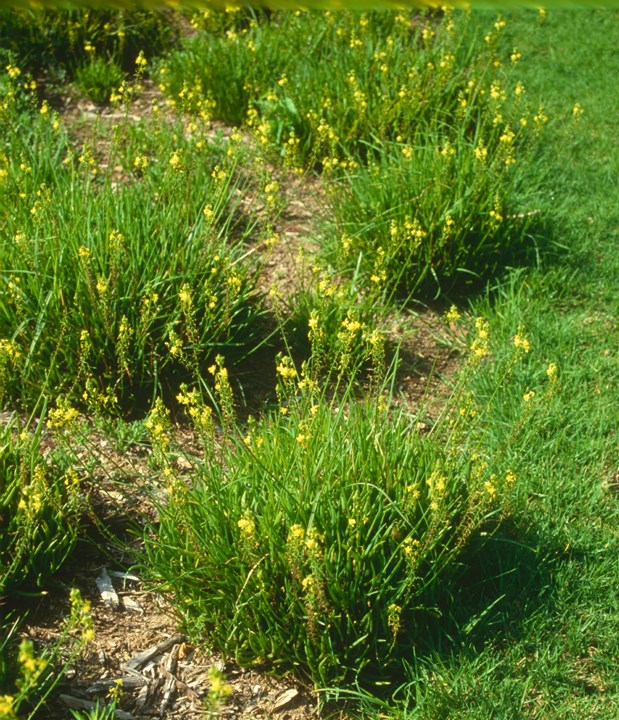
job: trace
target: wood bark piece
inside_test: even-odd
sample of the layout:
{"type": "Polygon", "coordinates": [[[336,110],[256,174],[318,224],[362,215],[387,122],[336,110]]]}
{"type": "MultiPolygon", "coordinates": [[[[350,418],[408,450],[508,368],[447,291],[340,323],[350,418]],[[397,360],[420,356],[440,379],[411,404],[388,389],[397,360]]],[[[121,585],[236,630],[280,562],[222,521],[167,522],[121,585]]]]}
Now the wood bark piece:
{"type": "Polygon", "coordinates": [[[177,679],[175,675],[178,659],[180,644],[175,644],[172,649],[164,665],[162,665],[162,670],[165,670],[166,677],[166,681],[164,685],[162,701],[160,707],[160,715],[163,717],[168,706],[172,698],[176,684],[177,679]]]}
{"type": "Polygon", "coordinates": [[[117,610],[120,606],[120,599],[115,591],[110,577],[105,567],[104,566],[100,574],[95,581],[101,595],[103,602],[109,607],[117,610]]]}
{"type": "MultiPolygon", "coordinates": [[[[207,682],[207,675],[203,675],[202,678],[199,678],[190,684],[184,682],[176,677],[173,677],[177,690],[181,692],[190,700],[196,702],[200,702],[200,697],[193,691],[192,687],[199,687],[204,686],[207,682]]],[[[162,674],[167,678],[169,674],[168,671],[162,667],[162,674]]]]}
{"type": "Polygon", "coordinates": [[[296,688],[291,688],[284,691],[277,696],[273,703],[272,707],[272,711],[275,712],[280,711],[299,696],[299,692],[296,688]]]}
{"type": "Polygon", "coordinates": [[[145,706],[148,699],[149,691],[149,687],[146,683],[140,690],[137,695],[135,701],[135,705],[139,711],[145,706]]]}
{"type": "MultiPolygon", "coordinates": [[[[89,711],[97,708],[97,706],[101,707],[100,703],[85,700],[64,694],[59,696],[62,701],[72,709],[85,710],[89,711]]],[[[121,710],[115,709],[113,716],[119,720],[137,720],[134,716],[121,710]]]]}
{"type": "Polygon", "coordinates": [[[109,570],[108,574],[112,577],[123,579],[125,581],[140,582],[140,578],[134,575],[127,572],[109,570]]]}
{"type": "Polygon", "coordinates": [[[140,688],[148,684],[148,680],[141,675],[137,674],[133,674],[117,678],[103,679],[98,680],[89,687],[85,692],[89,694],[95,694],[108,689],[120,683],[123,690],[140,688]]]}
{"type": "Polygon", "coordinates": [[[139,614],[144,614],[144,610],[136,601],[129,597],[122,597],[122,603],[125,609],[129,611],[138,613],[139,614]]]}
{"type": "Polygon", "coordinates": [[[186,638],[181,634],[177,634],[139,653],[122,665],[122,669],[133,670],[138,670],[141,666],[145,664],[150,660],[158,655],[162,655],[175,645],[181,643],[186,638]]]}

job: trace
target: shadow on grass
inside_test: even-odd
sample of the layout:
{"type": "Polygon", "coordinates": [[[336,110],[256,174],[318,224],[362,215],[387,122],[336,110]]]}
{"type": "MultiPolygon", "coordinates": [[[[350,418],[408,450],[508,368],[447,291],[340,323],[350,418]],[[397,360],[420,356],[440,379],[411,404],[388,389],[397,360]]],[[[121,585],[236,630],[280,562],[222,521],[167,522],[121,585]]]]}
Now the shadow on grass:
{"type": "Polygon", "coordinates": [[[533,528],[525,528],[508,519],[492,535],[481,532],[472,538],[457,562],[442,577],[433,593],[420,598],[419,605],[426,608],[407,619],[415,637],[415,644],[408,647],[402,642],[402,652],[386,677],[377,682],[375,678],[358,677],[355,690],[335,689],[326,692],[326,697],[331,701],[360,703],[373,711],[388,708],[391,714],[394,702],[398,703],[418,681],[427,676],[433,666],[446,667],[456,658],[475,659],[491,643],[495,649],[525,636],[528,620],[542,609],[548,611],[554,604],[554,577],[558,565],[564,557],[564,553],[552,545],[533,528]]]}
{"type": "Polygon", "coordinates": [[[484,536],[483,531],[474,537],[463,553],[452,573],[447,578],[435,600],[441,614],[430,633],[426,651],[437,652],[463,647],[480,648],[491,639],[495,643],[519,636],[528,618],[540,608],[553,603],[553,575],[563,552],[533,528],[525,528],[508,518],[491,536],[484,536]]]}

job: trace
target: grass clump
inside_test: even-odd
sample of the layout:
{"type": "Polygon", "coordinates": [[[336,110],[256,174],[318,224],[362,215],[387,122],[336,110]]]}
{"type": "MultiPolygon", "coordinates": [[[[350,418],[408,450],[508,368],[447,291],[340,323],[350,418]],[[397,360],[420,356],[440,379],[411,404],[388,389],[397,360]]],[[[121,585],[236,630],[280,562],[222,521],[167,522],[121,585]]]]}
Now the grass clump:
{"type": "Polygon", "coordinates": [[[0,716],[4,720],[30,720],[40,716],[39,712],[62,677],[65,670],[82,654],[93,637],[93,622],[90,613],[90,602],[81,598],[79,590],[72,588],[69,593],[67,614],[54,643],[45,648],[43,652],[38,651],[31,640],[24,638],[18,643],[17,636],[19,621],[11,623],[7,618],[2,617],[0,629],[0,716]]]}
{"type": "Polygon", "coordinates": [[[121,85],[124,79],[124,74],[120,67],[112,61],[99,57],[94,57],[84,63],[77,68],[75,76],[77,84],[88,98],[98,104],[103,104],[108,102],[115,92],[121,85]]]}
{"type": "Polygon", "coordinates": [[[535,249],[529,235],[533,217],[522,211],[522,200],[516,201],[519,178],[506,170],[505,162],[511,155],[507,146],[489,157],[482,139],[468,141],[463,134],[454,143],[425,135],[417,144],[395,144],[385,148],[379,160],[329,180],[329,192],[332,213],[327,227],[324,251],[327,259],[350,274],[357,273],[363,280],[363,285],[384,301],[394,298],[428,297],[465,292],[502,272],[507,264],[523,262],[535,249]]]}
{"type": "Polygon", "coordinates": [[[7,593],[42,587],[46,580],[61,567],[75,545],[82,506],[79,481],[76,473],[44,459],[41,448],[41,434],[43,426],[41,421],[34,430],[19,427],[14,423],[3,425],[0,436],[0,558],[2,569],[0,576],[0,597],[7,593]]]}
{"type": "Polygon", "coordinates": [[[71,611],[59,640],[46,649],[42,654],[35,649],[31,640],[18,638],[22,618],[15,617],[21,608],[17,600],[44,592],[51,578],[65,563],[76,543],[84,505],[78,474],[58,458],[44,454],[42,447],[43,418],[36,425],[22,427],[14,420],[2,425],[0,434],[0,718],[32,718],[62,675],[54,667],[62,652],[77,657],[92,636],[92,625],[87,608],[75,590],[71,597],[71,611]]]}
{"type": "Polygon", "coordinates": [[[382,295],[381,300],[466,292],[501,273],[508,265],[527,263],[535,252],[531,221],[537,213],[530,182],[522,175],[527,150],[548,119],[541,107],[532,108],[515,69],[522,55],[515,47],[506,51],[505,21],[496,17],[483,38],[465,13],[447,10],[439,12],[381,12],[359,13],[279,12],[253,15],[241,12],[209,13],[205,20],[194,18],[197,34],[168,56],[160,68],[160,86],[173,106],[207,117],[247,124],[259,146],[293,168],[323,171],[330,192],[332,221],[326,237],[326,259],[341,271],[358,272],[366,292],[382,295]]]}
{"type": "Polygon", "coordinates": [[[176,35],[174,25],[165,13],[139,10],[87,9],[82,8],[64,9],[29,9],[13,8],[0,11],[0,56],[4,63],[11,62],[37,76],[44,74],[47,80],[61,83],[73,80],[79,68],[94,58],[107,61],[126,72],[134,72],[135,62],[140,52],[150,56],[161,52],[173,43],[176,35]]]}
{"type": "Polygon", "coordinates": [[[21,123],[15,109],[7,105],[1,123],[11,143],[11,154],[4,156],[4,179],[2,185],[4,235],[0,250],[0,371],[4,398],[30,401],[42,392],[111,405],[150,396],[160,383],[176,383],[179,376],[200,374],[218,352],[241,355],[257,344],[261,311],[255,288],[255,269],[242,260],[253,221],[237,224],[240,177],[236,170],[236,153],[222,154],[197,133],[185,138],[179,126],[132,133],[112,130],[110,155],[102,157],[95,137],[74,148],[55,114],[43,103],[28,128],[21,123]]]}
{"type": "MultiPolygon", "coordinates": [[[[404,660],[424,638],[424,628],[436,612],[437,596],[446,592],[462,552],[481,529],[490,530],[511,508],[518,468],[506,465],[504,448],[485,444],[490,419],[468,394],[457,393],[430,433],[424,433],[417,417],[393,406],[382,392],[358,401],[351,396],[353,384],[344,382],[345,393],[332,398],[320,390],[309,363],[299,373],[290,358],[283,357],[278,366],[280,407],[249,423],[245,432],[226,432],[223,444],[211,439],[203,458],[197,459],[190,480],[182,478],[161,452],[166,481],[157,524],[146,537],[145,566],[176,596],[176,605],[187,626],[242,665],[268,663],[276,668],[293,669],[311,679],[317,686],[358,684],[375,690],[396,680],[404,660]]],[[[486,362],[491,352],[486,323],[480,318],[470,352],[469,373],[491,372],[486,362]]],[[[164,422],[155,421],[157,447],[169,451],[164,422]]],[[[513,346],[512,368],[520,361],[520,349],[513,346]]],[[[197,408],[190,417],[203,417],[197,408]]]]}

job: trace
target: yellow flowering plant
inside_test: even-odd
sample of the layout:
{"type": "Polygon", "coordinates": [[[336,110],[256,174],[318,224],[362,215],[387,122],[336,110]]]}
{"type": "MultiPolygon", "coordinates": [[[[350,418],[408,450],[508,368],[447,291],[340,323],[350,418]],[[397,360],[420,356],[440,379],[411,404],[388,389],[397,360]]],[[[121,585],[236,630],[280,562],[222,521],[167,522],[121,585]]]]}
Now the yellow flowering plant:
{"type": "MultiPolygon", "coordinates": [[[[144,565],[173,595],[188,627],[198,628],[202,638],[242,664],[260,664],[266,656],[279,670],[294,668],[318,685],[385,682],[418,640],[423,625],[432,615],[432,600],[457,566],[460,555],[489,531],[504,514],[519,468],[504,468],[500,450],[490,459],[480,448],[481,430],[471,434],[470,443],[460,429],[466,423],[483,427],[486,420],[470,399],[465,417],[457,412],[463,397],[457,393],[448,403],[455,413],[445,412],[431,432],[423,434],[418,418],[391,404],[384,385],[359,400],[359,382],[342,383],[337,394],[312,377],[310,362],[297,367],[287,355],[276,359],[280,406],[247,424],[247,431],[227,433],[226,441],[194,462],[191,483],[158,503],[158,523],[146,533],[144,565]]],[[[476,363],[475,372],[490,372],[488,363],[476,363]]],[[[488,327],[480,321],[478,330],[489,341],[488,327]]]]}
{"type": "Polygon", "coordinates": [[[244,181],[237,171],[238,157],[195,137],[181,136],[178,123],[155,132],[145,126],[130,127],[128,120],[115,131],[110,152],[121,158],[131,179],[117,187],[110,165],[104,163],[96,143],[84,142],[76,158],[56,168],[52,158],[69,152],[66,129],[55,130],[46,117],[37,113],[32,136],[12,116],[0,117],[0,126],[9,132],[13,158],[7,168],[7,182],[0,185],[0,219],[7,224],[7,235],[18,240],[0,245],[0,390],[4,401],[34,402],[42,391],[64,395],[103,412],[106,398],[109,412],[150,396],[159,382],[170,382],[177,387],[189,376],[196,380],[220,350],[238,358],[257,345],[263,311],[256,288],[256,264],[246,257],[244,241],[252,232],[254,221],[240,206],[244,181]]]}
{"type": "Polygon", "coordinates": [[[40,420],[38,424],[22,427],[14,421],[0,428],[0,578],[0,595],[21,590],[41,588],[48,577],[61,566],[75,544],[81,503],[78,484],[65,481],[67,474],[62,467],[43,457],[40,444],[44,421],[40,420]]]}

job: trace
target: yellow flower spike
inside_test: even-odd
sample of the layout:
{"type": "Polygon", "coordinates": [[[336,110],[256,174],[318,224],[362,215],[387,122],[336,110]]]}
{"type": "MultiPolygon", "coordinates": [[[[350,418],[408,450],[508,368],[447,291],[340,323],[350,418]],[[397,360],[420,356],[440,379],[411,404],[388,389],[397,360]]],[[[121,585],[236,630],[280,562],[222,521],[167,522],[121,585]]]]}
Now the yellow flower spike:
{"type": "Polygon", "coordinates": [[[15,700],[14,696],[8,695],[0,695],[0,718],[6,718],[6,720],[10,720],[16,717],[13,710],[14,700],[15,700]]]}
{"type": "Polygon", "coordinates": [[[176,151],[169,157],[169,164],[172,169],[180,172],[183,168],[183,163],[180,151],[176,151]]]}
{"type": "Polygon", "coordinates": [[[558,374],[558,368],[555,362],[549,364],[546,370],[547,377],[549,378],[550,382],[556,382],[558,374]]]}
{"type": "Polygon", "coordinates": [[[214,666],[211,666],[208,671],[208,675],[210,684],[209,694],[208,692],[210,702],[216,705],[223,701],[227,697],[232,694],[232,688],[225,680],[223,673],[214,666]]]}
{"type": "Polygon", "coordinates": [[[246,539],[253,538],[255,531],[255,525],[254,521],[247,511],[242,517],[238,520],[237,525],[240,531],[242,537],[246,539]]]}
{"type": "Polygon", "coordinates": [[[120,678],[115,680],[113,685],[109,689],[107,695],[112,701],[117,702],[122,698],[123,692],[123,680],[124,679],[120,678]]]}
{"type": "Polygon", "coordinates": [[[288,535],[288,540],[303,541],[305,536],[305,532],[302,526],[298,524],[295,524],[290,527],[288,535]]]}
{"type": "Polygon", "coordinates": [[[461,316],[455,305],[452,305],[449,309],[445,315],[445,321],[450,324],[458,322],[460,320],[461,316]]]}
{"type": "Polygon", "coordinates": [[[493,479],[496,480],[496,476],[493,475],[492,478],[484,483],[484,487],[487,493],[492,500],[498,495],[498,491],[492,481],[493,479]]]}
{"type": "Polygon", "coordinates": [[[512,341],[514,346],[518,349],[522,349],[525,353],[529,353],[531,349],[530,341],[528,339],[523,333],[523,329],[519,327],[518,333],[514,337],[512,341]]]}
{"type": "Polygon", "coordinates": [[[485,147],[480,145],[475,148],[474,151],[475,158],[480,162],[485,162],[487,158],[488,154],[488,149],[485,147]]]}

